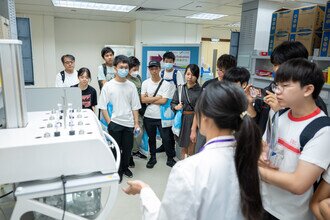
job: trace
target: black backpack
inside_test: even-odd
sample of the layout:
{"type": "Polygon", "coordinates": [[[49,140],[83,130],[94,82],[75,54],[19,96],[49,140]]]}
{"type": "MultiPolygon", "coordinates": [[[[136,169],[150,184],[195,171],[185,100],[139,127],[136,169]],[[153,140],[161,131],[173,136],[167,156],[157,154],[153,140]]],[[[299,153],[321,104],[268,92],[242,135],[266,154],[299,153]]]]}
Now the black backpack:
{"type": "MultiPolygon", "coordinates": [[[[305,127],[301,133],[299,138],[300,144],[300,152],[302,152],[304,148],[304,147],[315,135],[319,130],[325,127],[330,126],[330,117],[326,116],[322,116],[313,120],[305,127]]],[[[317,181],[313,184],[314,191],[316,191],[317,188],[320,182],[320,181],[321,180],[317,181]]],[[[280,116],[284,113],[290,109],[288,108],[287,108],[279,111],[279,116],[280,116]]]]}
{"type": "Polygon", "coordinates": [[[62,81],[64,84],[65,78],[65,73],[66,72],[62,71],[60,73],[61,75],[62,81]]]}

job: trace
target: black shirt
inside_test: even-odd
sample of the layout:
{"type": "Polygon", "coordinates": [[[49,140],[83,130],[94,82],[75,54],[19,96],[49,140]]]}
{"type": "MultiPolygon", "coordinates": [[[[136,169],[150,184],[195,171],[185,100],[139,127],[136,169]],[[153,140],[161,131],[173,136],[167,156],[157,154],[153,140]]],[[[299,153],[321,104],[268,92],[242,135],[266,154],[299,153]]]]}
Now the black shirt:
{"type": "Polygon", "coordinates": [[[214,79],[209,80],[203,83],[202,87],[202,91],[203,90],[211,83],[219,81],[218,78],[214,78],[214,79]]]}
{"type": "MultiPolygon", "coordinates": [[[[97,105],[97,95],[96,91],[93,87],[88,85],[88,87],[84,90],[82,90],[82,108],[85,109],[89,109],[94,110],[91,108],[97,105]]],[[[74,85],[70,87],[77,87],[80,85],[78,84],[74,85]]]]}

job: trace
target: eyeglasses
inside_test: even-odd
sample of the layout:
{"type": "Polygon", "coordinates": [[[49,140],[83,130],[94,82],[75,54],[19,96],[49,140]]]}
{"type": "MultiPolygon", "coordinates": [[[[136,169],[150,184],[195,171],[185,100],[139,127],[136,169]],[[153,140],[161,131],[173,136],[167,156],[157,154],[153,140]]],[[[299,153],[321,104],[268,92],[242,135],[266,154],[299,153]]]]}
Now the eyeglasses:
{"type": "Polygon", "coordinates": [[[283,89],[288,85],[284,85],[282,86],[277,84],[273,82],[272,84],[271,82],[271,90],[275,93],[281,93],[285,90],[283,89]]]}

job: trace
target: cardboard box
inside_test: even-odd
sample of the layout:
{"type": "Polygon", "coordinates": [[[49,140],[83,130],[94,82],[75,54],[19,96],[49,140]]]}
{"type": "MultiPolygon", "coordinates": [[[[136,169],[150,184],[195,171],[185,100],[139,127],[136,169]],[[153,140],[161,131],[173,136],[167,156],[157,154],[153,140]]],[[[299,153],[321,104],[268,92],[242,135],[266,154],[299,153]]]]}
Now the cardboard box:
{"type": "Polygon", "coordinates": [[[270,34],[273,35],[277,33],[283,34],[284,33],[289,33],[291,29],[292,16],[293,12],[292,10],[286,10],[282,11],[275,12],[272,14],[272,18],[270,34]]]}
{"type": "Polygon", "coordinates": [[[289,33],[276,33],[278,34],[270,35],[270,36],[268,52],[269,56],[271,54],[274,48],[275,48],[283,42],[286,41],[290,40],[289,39],[289,33]]]}
{"type": "Polygon", "coordinates": [[[302,43],[306,48],[308,51],[310,57],[311,55],[312,57],[314,48],[319,48],[320,46],[322,35],[322,33],[320,32],[305,32],[301,33],[291,33],[290,36],[290,41],[298,41],[302,43]]]}
{"type": "Polygon", "coordinates": [[[322,37],[320,51],[320,56],[322,57],[326,57],[330,56],[330,45],[329,47],[330,40],[330,31],[324,31],[322,37]]]}
{"type": "Polygon", "coordinates": [[[1,16],[0,17],[0,39],[9,39],[9,20],[1,16]]]}
{"type": "Polygon", "coordinates": [[[323,27],[323,31],[330,30],[330,1],[328,1],[326,5],[324,20],[323,27]]]}
{"type": "Polygon", "coordinates": [[[325,11],[325,7],[320,5],[313,5],[315,6],[304,7],[293,10],[293,16],[291,29],[291,33],[306,32],[321,32],[323,28],[323,24],[325,11]]]}

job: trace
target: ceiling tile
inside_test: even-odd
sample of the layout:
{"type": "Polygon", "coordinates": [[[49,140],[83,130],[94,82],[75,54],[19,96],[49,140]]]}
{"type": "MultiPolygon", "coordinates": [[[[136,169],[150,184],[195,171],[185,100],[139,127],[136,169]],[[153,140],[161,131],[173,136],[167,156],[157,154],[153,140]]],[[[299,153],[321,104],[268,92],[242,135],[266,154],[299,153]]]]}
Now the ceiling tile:
{"type": "Polygon", "coordinates": [[[209,11],[211,13],[225,14],[227,15],[240,14],[242,10],[242,8],[241,7],[225,6],[221,6],[216,8],[215,8],[209,11]]]}
{"type": "Polygon", "coordinates": [[[215,8],[220,6],[220,4],[212,3],[195,2],[192,3],[180,8],[181,9],[195,11],[202,12],[200,11],[206,12],[207,10],[215,8]]]}
{"type": "Polygon", "coordinates": [[[141,5],[143,7],[153,8],[168,9],[177,9],[189,4],[193,2],[192,0],[179,0],[181,1],[173,0],[148,0],[141,5]]]}
{"type": "Polygon", "coordinates": [[[164,14],[168,16],[172,16],[185,17],[196,13],[195,11],[185,10],[178,9],[176,10],[170,10],[165,12],[164,14]]]}

